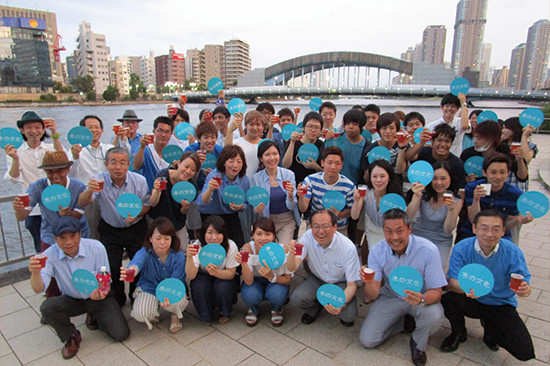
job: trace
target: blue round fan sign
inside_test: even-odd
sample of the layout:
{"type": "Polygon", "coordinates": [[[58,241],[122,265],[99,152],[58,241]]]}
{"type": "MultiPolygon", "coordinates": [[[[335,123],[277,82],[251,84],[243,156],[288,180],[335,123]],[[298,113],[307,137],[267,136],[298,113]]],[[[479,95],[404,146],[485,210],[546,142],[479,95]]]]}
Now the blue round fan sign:
{"type": "Polygon", "coordinates": [[[549,200],[543,193],[535,191],[531,191],[524,193],[518,198],[517,202],[517,206],[518,210],[521,214],[525,216],[528,212],[535,218],[539,218],[545,215],[549,210],[549,200]]]}
{"type": "Polygon", "coordinates": [[[312,111],[314,111],[318,112],[320,107],[322,104],[323,103],[321,99],[317,97],[313,98],[312,98],[309,103],[309,106],[312,111]]]}
{"type": "Polygon", "coordinates": [[[183,200],[190,202],[193,202],[196,197],[197,192],[195,186],[189,182],[184,181],[180,181],[173,186],[171,190],[171,195],[174,200],[179,203],[183,200]]]}
{"type": "Polygon", "coordinates": [[[238,98],[232,98],[229,102],[227,107],[230,113],[233,115],[236,113],[245,113],[246,111],[246,105],[244,101],[242,99],[238,98]]]}
{"type": "Polygon", "coordinates": [[[182,140],[186,140],[188,136],[189,135],[194,136],[194,128],[190,123],[186,122],[180,122],[175,128],[175,134],[178,139],[182,140]]]}
{"type": "Polygon", "coordinates": [[[0,128],[0,146],[3,150],[8,143],[13,146],[17,149],[22,145],[23,139],[22,135],[19,130],[11,127],[0,128]]]}
{"type": "Polygon", "coordinates": [[[59,211],[60,207],[64,208],[69,206],[71,202],[71,194],[68,189],[60,185],[55,184],[49,186],[43,190],[41,197],[42,202],[44,206],[48,209],[52,211],[59,211]]]}
{"type": "Polygon", "coordinates": [[[199,260],[202,265],[206,267],[209,264],[213,264],[217,266],[221,265],[225,259],[226,255],[225,249],[219,244],[210,243],[201,248],[199,252],[199,260]]]}
{"type": "Polygon", "coordinates": [[[72,274],[72,282],[77,290],[85,294],[91,294],[94,290],[98,288],[98,282],[95,276],[89,271],[85,269],[76,269],[72,274]]]}
{"type": "Polygon", "coordinates": [[[382,146],[378,146],[374,148],[368,153],[368,159],[369,163],[371,163],[377,160],[385,160],[389,162],[391,161],[391,154],[389,150],[386,147],[382,146]]]}
{"type": "Polygon", "coordinates": [[[498,122],[498,117],[496,113],[492,111],[487,111],[489,110],[481,112],[478,116],[477,121],[478,124],[483,122],[489,120],[496,122],[498,122]]]}
{"type": "Polygon", "coordinates": [[[257,207],[260,203],[264,203],[264,206],[268,204],[270,198],[269,194],[267,190],[261,187],[257,186],[254,186],[249,188],[246,194],[247,200],[253,207],[257,207]]]}
{"type": "Polygon", "coordinates": [[[391,288],[397,293],[402,296],[406,296],[404,290],[410,290],[416,292],[420,292],[423,286],[423,279],[420,273],[415,269],[409,266],[398,266],[390,273],[389,280],[391,288]]]}
{"type": "Polygon", "coordinates": [[[234,203],[236,205],[240,205],[244,203],[245,199],[245,194],[241,188],[239,186],[235,185],[227,185],[223,191],[222,196],[223,199],[226,204],[234,203]]]}
{"type": "Polygon", "coordinates": [[[338,286],[334,284],[325,284],[318,288],[316,295],[317,295],[317,300],[324,306],[328,304],[332,305],[336,308],[341,308],[345,303],[346,298],[344,290],[338,286]]]}
{"type": "Polygon", "coordinates": [[[92,132],[87,128],[83,126],[77,126],[69,130],[67,137],[68,141],[70,145],[75,145],[79,144],[83,147],[88,146],[92,141],[92,132]]]}
{"type": "Polygon", "coordinates": [[[431,164],[426,161],[419,160],[411,164],[407,172],[408,179],[411,183],[418,182],[426,186],[432,181],[434,174],[434,170],[431,164]]]}
{"type": "Polygon", "coordinates": [[[271,270],[276,269],[283,265],[285,260],[285,252],[282,246],[274,242],[266,243],[260,250],[259,255],[259,261],[261,265],[265,267],[264,264],[264,260],[271,270]]]}
{"type": "Polygon", "coordinates": [[[483,176],[482,171],[484,158],[481,156],[472,156],[465,161],[464,165],[464,169],[467,175],[472,174],[476,175],[477,177],[481,177],[483,176]]]}
{"type": "Polygon", "coordinates": [[[223,90],[223,83],[221,79],[216,77],[214,77],[209,80],[207,85],[208,89],[211,94],[218,94],[219,91],[223,90]]]}
{"type": "Polygon", "coordinates": [[[362,137],[371,142],[373,138],[371,133],[367,130],[363,130],[361,133],[362,137]]]}
{"type": "Polygon", "coordinates": [[[465,266],[459,271],[458,280],[460,286],[466,293],[470,293],[473,288],[475,296],[481,297],[488,294],[492,289],[494,285],[494,276],[488,268],[480,264],[474,263],[465,266]]]}
{"type": "Polygon", "coordinates": [[[179,161],[182,155],[183,155],[183,151],[179,146],[175,145],[167,145],[162,151],[162,157],[167,163],[171,164],[175,161],[179,161]]]}
{"type": "Polygon", "coordinates": [[[298,156],[299,160],[303,162],[307,162],[310,158],[314,161],[318,160],[319,154],[319,150],[317,146],[315,144],[311,143],[306,143],[301,146],[298,151],[298,156]]]}
{"type": "Polygon", "coordinates": [[[468,80],[464,78],[456,78],[451,82],[450,87],[450,92],[454,95],[458,97],[459,93],[467,94],[470,88],[470,84],[468,80]]]}
{"type": "Polygon", "coordinates": [[[282,129],[281,134],[283,139],[285,140],[289,140],[293,132],[295,132],[298,128],[296,125],[292,124],[286,124],[282,129]]]}
{"type": "Polygon", "coordinates": [[[323,196],[322,201],[323,206],[325,209],[329,209],[332,207],[336,208],[339,212],[345,208],[346,202],[346,198],[343,193],[342,193],[338,191],[329,191],[323,196]]]}
{"type": "Polygon", "coordinates": [[[525,127],[529,124],[535,128],[539,127],[544,121],[544,115],[542,111],[538,108],[527,108],[520,114],[519,119],[521,125],[525,127]]]}
{"type": "Polygon", "coordinates": [[[157,286],[155,294],[157,298],[160,302],[164,302],[166,298],[170,304],[174,304],[182,300],[185,295],[186,291],[185,285],[181,280],[174,278],[169,278],[160,282],[157,286]]]}
{"type": "Polygon", "coordinates": [[[115,207],[118,214],[124,218],[131,217],[137,217],[140,212],[141,212],[142,208],[142,202],[140,198],[136,195],[132,193],[124,193],[118,197],[115,203],[115,207]]]}
{"type": "Polygon", "coordinates": [[[391,209],[398,208],[404,211],[406,210],[406,203],[403,197],[395,193],[391,193],[384,195],[380,201],[380,211],[383,213],[391,209]]]}
{"type": "Polygon", "coordinates": [[[217,159],[215,155],[208,153],[206,154],[206,158],[201,167],[203,169],[213,169],[216,167],[217,159]]]}

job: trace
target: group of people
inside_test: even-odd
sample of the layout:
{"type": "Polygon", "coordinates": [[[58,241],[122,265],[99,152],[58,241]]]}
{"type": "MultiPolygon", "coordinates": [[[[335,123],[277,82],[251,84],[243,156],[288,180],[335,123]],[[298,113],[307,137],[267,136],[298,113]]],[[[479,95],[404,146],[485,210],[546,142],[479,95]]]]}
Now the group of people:
{"type": "Polygon", "coordinates": [[[37,292],[45,291],[47,298],[41,306],[42,320],[53,327],[64,344],[62,355],[68,359],[77,353],[82,338],[69,317],[87,312],[86,326],[101,329],[117,340],[124,340],[130,332],[120,309],[127,301],[124,282],[132,272],[137,275],[128,292],[132,305],[132,317],[152,328],[159,318],[159,306],[171,313],[170,332],[182,331],[182,315],[190,299],[204,325],[229,322],[239,292],[249,309],[244,319],[248,327],[257,325],[261,301],[270,302],[272,326],[282,326],[287,301],[303,310],[302,323],[312,324],[324,308],[345,326],[352,327],[357,313],[356,292],[363,285],[365,303],[373,303],[361,328],[360,343],[371,349],[398,332],[410,332],[411,359],[415,365],[425,365],[427,340],[447,316],[453,330],[440,347],[443,352],[452,352],[467,338],[464,317],[479,318],[485,330],[483,341],[492,351],[502,347],[521,360],[535,358],[530,336],[516,310],[517,297],[530,295],[530,275],[518,245],[519,229],[534,218],[517,212],[516,201],[527,188],[527,165],[538,150],[529,140],[533,128],[522,128],[517,118],[476,123],[480,110],[469,113],[465,95],[447,95],[441,100],[442,118],[428,124],[420,113],[381,113],[378,105],[355,106],[344,114],[341,127],[335,127],[336,105],[325,101],[317,112],[308,112],[288,139],[283,139],[283,126],[298,123],[299,108],[276,111],[270,103],[260,103],[256,110],[232,115],[224,106],[218,106],[197,125],[195,133],[182,140],[175,136],[175,126],[190,120],[182,101],[180,110],[154,120],[152,133],[138,133],[140,119],[133,110],[125,111],[114,139],[109,143],[99,141],[105,128],[99,116],[85,116],[79,123],[93,132],[91,145],[63,148],[54,120],[43,120],[33,111],[26,112],[17,123],[25,141],[21,147],[5,146],[9,166],[5,177],[21,185],[31,198],[28,206],[19,196],[12,202],[17,219],[24,220],[33,237],[37,253],[42,252],[48,257],[44,269],[37,257],[30,258],[31,286],[37,292]],[[490,294],[479,297],[472,291],[465,293],[458,283],[460,268],[471,263],[483,264],[495,275],[495,286],[490,294]],[[111,291],[79,292],[71,282],[71,274],[80,267],[97,274],[104,265],[112,277],[111,291]],[[389,286],[391,271],[400,266],[410,266],[419,272],[424,282],[420,291],[406,290],[403,297],[389,286]],[[158,300],[154,294],[158,284],[169,277],[183,281],[189,295],[174,303],[158,300]],[[41,192],[55,183],[69,189],[71,203],[54,211],[45,206],[41,192]],[[337,284],[345,293],[344,306],[321,305],[316,295],[320,285],[337,284]],[[141,213],[123,218],[117,211],[116,202],[123,193],[133,193],[141,200],[141,213]],[[426,186],[408,177],[408,166],[421,159],[433,166],[433,179],[426,186]],[[284,265],[272,269],[258,254],[267,243],[278,243],[285,252],[284,265]],[[221,264],[200,264],[199,251],[208,244],[220,244],[226,254],[221,264]],[[171,188],[181,181],[195,186],[196,199],[175,201],[171,188]],[[482,176],[464,173],[464,161],[473,156],[483,157],[482,176]],[[391,193],[405,198],[406,208],[381,209],[381,201],[391,193]],[[262,187],[268,195],[267,201],[254,205],[245,198],[250,187],[262,187]],[[166,162],[161,153],[169,145],[178,145],[184,152],[177,161],[166,162]],[[319,150],[318,158],[300,159],[299,149],[309,143],[319,150]],[[307,276],[290,291],[291,278],[302,262],[307,276]],[[227,187],[239,188],[245,195],[244,201],[228,200],[227,187]],[[322,199],[330,192],[337,192],[343,203],[336,208],[322,199]],[[509,285],[511,273],[524,275],[519,289],[511,290],[509,285]],[[378,147],[387,148],[387,158],[371,159],[378,147]],[[511,152],[510,143],[520,142],[522,147],[511,152]],[[214,167],[205,163],[213,155],[216,160],[214,167]],[[366,275],[365,267],[374,271],[374,279],[366,275]],[[121,265],[125,254],[131,260],[127,266],[121,265]],[[53,144],[43,142],[51,136],[53,144]]]}

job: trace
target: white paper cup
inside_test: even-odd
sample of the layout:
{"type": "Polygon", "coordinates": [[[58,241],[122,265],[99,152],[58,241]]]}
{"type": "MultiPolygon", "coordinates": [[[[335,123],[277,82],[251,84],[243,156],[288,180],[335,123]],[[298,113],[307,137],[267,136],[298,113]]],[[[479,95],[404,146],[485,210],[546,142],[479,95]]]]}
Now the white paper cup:
{"type": "Polygon", "coordinates": [[[491,193],[491,189],[492,185],[487,183],[488,184],[480,184],[480,186],[481,186],[485,189],[486,193],[486,196],[489,196],[491,193]]]}

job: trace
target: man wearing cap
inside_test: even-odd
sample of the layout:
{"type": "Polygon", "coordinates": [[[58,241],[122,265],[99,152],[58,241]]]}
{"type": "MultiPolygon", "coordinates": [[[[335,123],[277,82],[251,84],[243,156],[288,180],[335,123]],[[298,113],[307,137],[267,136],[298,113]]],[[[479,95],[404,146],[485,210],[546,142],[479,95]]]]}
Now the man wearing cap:
{"type": "MultiPolygon", "coordinates": [[[[46,151],[42,163],[38,168],[44,170],[47,177],[39,179],[35,182],[31,184],[27,190],[30,198],[30,209],[39,204],[42,220],[40,231],[41,243],[41,251],[56,243],[52,232],[54,224],[59,217],[68,216],[74,217],[80,224],[80,230],[85,238],[89,236],[89,229],[87,221],[83,215],[84,211],[83,207],[78,205],[78,197],[86,188],[85,184],[76,179],[67,177],[73,162],[69,161],[64,151],[46,151]],[[60,206],[58,211],[53,211],[45,207],[42,195],[45,189],[52,185],[60,185],[68,190],[71,196],[69,205],[65,207],[60,206]]],[[[16,217],[20,221],[25,220],[29,215],[30,211],[26,209],[20,198],[16,197],[13,202],[13,207],[16,217]]]]}
{"type": "MultiPolygon", "coordinates": [[[[52,119],[42,119],[33,111],[28,111],[23,114],[21,119],[17,121],[17,126],[22,134],[23,138],[25,142],[17,149],[11,144],[7,144],[4,149],[6,154],[7,164],[7,170],[3,179],[9,179],[14,183],[22,185],[23,191],[26,191],[30,184],[41,178],[45,178],[47,174],[42,170],[38,169],[38,165],[42,160],[46,151],[62,151],[64,150],[59,138],[59,133],[56,129],[56,122],[52,119]],[[46,127],[50,130],[53,143],[45,143],[44,140],[49,136],[46,131],[46,127]]],[[[33,238],[36,252],[39,252],[41,244],[40,239],[40,232],[41,220],[40,211],[37,206],[30,214],[25,221],[25,226],[30,232],[33,238]]]]}
{"type": "MultiPolygon", "coordinates": [[[[443,309],[440,303],[442,292],[442,287],[447,285],[440,258],[439,252],[436,246],[428,240],[411,234],[412,230],[411,221],[405,212],[399,209],[391,209],[383,214],[383,226],[385,239],[375,244],[370,250],[367,266],[375,272],[373,280],[365,278],[365,272],[361,270],[361,278],[365,283],[365,298],[375,300],[369,311],[361,328],[360,335],[360,343],[366,348],[374,348],[390,337],[400,332],[412,332],[410,340],[411,358],[415,366],[425,365],[427,358],[425,353],[429,335],[438,330],[443,320],[443,309]],[[415,270],[421,275],[423,282],[422,288],[418,291],[404,289],[404,296],[394,290],[390,284],[390,278],[398,277],[392,271],[402,266],[407,266],[415,270]],[[405,326],[405,315],[412,316],[416,322],[416,326],[414,330],[405,326]]],[[[402,281],[412,282],[411,278],[401,277],[402,281]]]]}
{"type": "MultiPolygon", "coordinates": [[[[122,262],[123,252],[125,248],[131,260],[134,255],[142,246],[147,230],[147,223],[143,218],[150,209],[150,196],[146,180],[142,175],[128,171],[130,164],[130,157],[126,149],[115,147],[106,152],[105,163],[108,171],[90,178],[87,189],[83,191],[79,198],[79,204],[84,207],[94,200],[99,205],[101,218],[98,228],[100,239],[107,251],[113,278],[118,279],[120,275],[120,269],[122,262]],[[124,193],[131,193],[137,195],[142,203],[142,211],[135,217],[123,217],[116,211],[116,201],[124,193]],[[101,190],[98,180],[104,179],[103,189],[101,190]]],[[[121,307],[126,303],[126,295],[124,289],[124,282],[114,281],[112,287],[115,293],[115,298],[121,307]]],[[[130,285],[130,299],[135,287],[135,281],[130,285]]]]}
{"type": "MultiPolygon", "coordinates": [[[[134,156],[140,148],[140,142],[143,135],[137,132],[139,126],[139,122],[143,120],[138,118],[134,110],[126,110],[123,114],[122,118],[116,120],[122,122],[122,126],[129,129],[129,134],[128,139],[131,149],[131,156],[134,156]]],[[[119,146],[124,147],[121,143],[119,146]]]]}
{"type": "Polygon", "coordinates": [[[66,359],[74,357],[78,351],[82,338],[80,332],[70,320],[70,318],[84,313],[90,314],[95,320],[98,327],[116,341],[124,341],[130,333],[126,320],[121,310],[117,305],[112,293],[106,294],[96,289],[88,294],[79,291],[72,282],[72,274],[78,269],[86,270],[96,275],[104,265],[109,272],[109,265],[105,249],[101,243],[97,240],[81,238],[80,225],[79,221],[69,216],[64,216],[57,219],[51,229],[56,242],[43,253],[47,256],[46,264],[43,269],[39,260],[34,256],[30,258],[28,268],[31,273],[30,284],[33,290],[38,293],[47,288],[54,275],[61,291],[61,296],[47,298],[39,307],[45,323],[53,327],[61,341],[65,343],[62,349],[62,356],[66,359]]]}

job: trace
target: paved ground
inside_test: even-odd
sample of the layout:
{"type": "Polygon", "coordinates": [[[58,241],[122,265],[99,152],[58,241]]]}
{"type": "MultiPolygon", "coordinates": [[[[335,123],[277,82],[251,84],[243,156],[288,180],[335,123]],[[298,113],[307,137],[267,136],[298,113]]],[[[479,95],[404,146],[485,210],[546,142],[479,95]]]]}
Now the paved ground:
{"type": "MultiPolygon", "coordinates": [[[[234,309],[233,316],[228,324],[205,326],[199,321],[192,305],[188,306],[183,319],[184,329],[180,334],[172,335],[168,332],[168,314],[164,313],[160,323],[151,332],[143,325],[130,318],[131,337],[125,342],[115,343],[100,331],[89,331],[84,324],[85,317],[81,316],[73,319],[83,337],[80,350],[75,358],[69,361],[63,361],[60,351],[62,345],[51,328],[40,324],[38,308],[43,299],[42,295],[33,293],[27,281],[0,288],[0,364],[4,366],[25,364],[40,365],[62,364],[109,365],[127,364],[132,365],[256,365],[356,365],[361,364],[384,365],[411,365],[408,336],[398,335],[374,350],[363,350],[358,341],[358,332],[368,309],[362,302],[362,290],[359,301],[359,315],[352,329],[343,327],[335,317],[323,312],[314,324],[305,326],[299,321],[303,312],[289,306],[285,307],[285,324],[277,329],[271,326],[267,308],[263,307],[259,324],[254,328],[247,328],[244,322],[245,305],[240,301],[234,309]]],[[[538,358],[527,363],[531,365],[546,365],[550,363],[550,250],[548,244],[550,237],[550,214],[523,227],[520,244],[532,274],[532,295],[527,299],[519,299],[518,309],[532,336],[538,358]]],[[[521,364],[503,350],[492,352],[481,342],[482,330],[478,322],[470,320],[467,324],[470,337],[456,352],[448,354],[440,352],[438,346],[449,331],[447,322],[429,341],[428,363],[432,365],[510,365],[521,364]]],[[[541,150],[538,157],[531,164],[531,189],[549,194],[539,177],[550,183],[550,136],[535,136],[534,140],[541,150]]],[[[300,274],[292,282],[301,280],[300,274]]],[[[125,307],[127,317],[130,309],[125,307]]]]}

